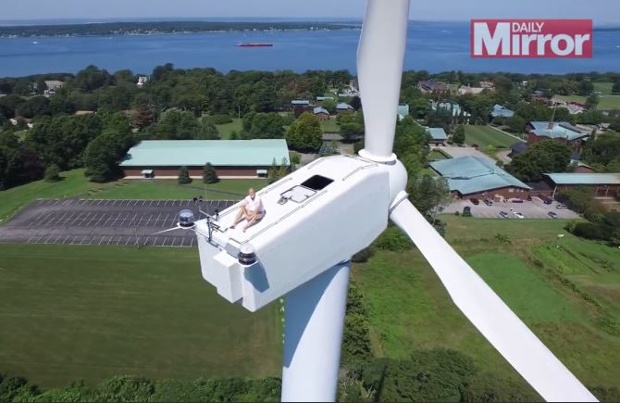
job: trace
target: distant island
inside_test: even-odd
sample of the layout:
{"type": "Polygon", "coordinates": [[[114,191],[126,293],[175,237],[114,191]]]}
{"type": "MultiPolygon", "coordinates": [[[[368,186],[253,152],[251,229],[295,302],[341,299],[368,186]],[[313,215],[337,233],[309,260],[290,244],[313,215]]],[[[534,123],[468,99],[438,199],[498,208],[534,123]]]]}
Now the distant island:
{"type": "Polygon", "coordinates": [[[0,27],[0,37],[48,37],[71,36],[100,36],[123,35],[145,35],[168,34],[213,32],[240,32],[265,31],[314,30],[327,30],[360,29],[360,24],[350,24],[303,22],[225,22],[203,21],[160,21],[158,22],[118,22],[75,24],[9,26],[0,27]]]}

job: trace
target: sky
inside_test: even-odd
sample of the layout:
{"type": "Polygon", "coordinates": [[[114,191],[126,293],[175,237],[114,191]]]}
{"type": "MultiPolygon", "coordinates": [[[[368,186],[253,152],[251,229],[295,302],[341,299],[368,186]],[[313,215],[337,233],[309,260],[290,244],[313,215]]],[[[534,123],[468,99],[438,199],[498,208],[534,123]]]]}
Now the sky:
{"type": "MultiPolygon", "coordinates": [[[[98,20],[103,19],[162,18],[293,18],[297,19],[316,18],[362,18],[365,6],[365,0],[1,0],[0,20],[6,21],[15,20],[78,19],[98,20]]],[[[434,0],[411,0],[410,18],[414,20],[460,20],[464,21],[474,18],[592,18],[595,24],[620,23],[620,0],[434,0]]]]}

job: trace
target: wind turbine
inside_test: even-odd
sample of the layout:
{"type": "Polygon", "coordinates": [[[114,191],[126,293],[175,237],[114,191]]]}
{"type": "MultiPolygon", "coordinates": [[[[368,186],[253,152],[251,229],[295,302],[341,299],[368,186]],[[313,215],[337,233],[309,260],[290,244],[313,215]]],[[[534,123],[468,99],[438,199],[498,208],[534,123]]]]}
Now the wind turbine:
{"type": "Polygon", "coordinates": [[[407,177],[405,168],[392,151],[407,34],[409,0],[368,0],[358,51],[358,83],[363,104],[366,133],[365,147],[357,156],[343,155],[321,158],[301,168],[258,192],[267,211],[262,221],[245,232],[229,228],[237,212],[238,204],[223,211],[217,219],[196,221],[202,276],[216,287],[219,294],[231,302],[236,302],[253,312],[285,295],[285,334],[282,394],[282,401],[335,401],[336,396],[351,256],[371,244],[387,226],[389,218],[410,237],[438,275],[455,304],[482,334],[546,401],[597,401],[594,397],[564,365],[543,344],[439,234],[408,200],[406,191],[407,177]]]}
{"type": "MultiPolygon", "coordinates": [[[[155,232],[148,235],[145,245],[148,240],[148,237],[178,230],[193,231],[195,232],[196,228],[196,221],[194,212],[190,209],[186,208],[181,210],[176,214],[177,222],[173,227],[155,232]]],[[[213,216],[208,214],[199,207],[198,210],[199,214],[204,215],[210,228],[216,228],[218,224],[211,223],[211,221],[219,218],[219,210],[215,208],[215,213],[213,216]]],[[[144,246],[138,244],[138,249],[144,246]]],[[[137,225],[136,228],[136,238],[137,236],[137,225]]]]}

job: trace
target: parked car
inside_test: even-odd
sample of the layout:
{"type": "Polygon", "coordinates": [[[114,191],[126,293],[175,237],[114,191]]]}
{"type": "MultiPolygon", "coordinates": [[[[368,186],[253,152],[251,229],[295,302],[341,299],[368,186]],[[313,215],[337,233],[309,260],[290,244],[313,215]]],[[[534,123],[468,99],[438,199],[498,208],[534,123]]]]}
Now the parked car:
{"type": "Polygon", "coordinates": [[[552,204],[553,201],[554,200],[548,197],[542,197],[543,203],[548,205],[552,204]]]}
{"type": "Polygon", "coordinates": [[[463,209],[462,216],[465,217],[470,217],[472,216],[471,212],[471,208],[469,206],[465,206],[463,209]]]}
{"type": "Polygon", "coordinates": [[[485,199],[484,202],[487,206],[489,206],[493,205],[493,202],[489,199],[485,199]]]}
{"type": "Polygon", "coordinates": [[[479,204],[479,200],[475,198],[471,198],[470,200],[474,205],[478,205],[479,204]]]}
{"type": "Polygon", "coordinates": [[[522,203],[524,202],[523,199],[517,198],[515,198],[511,200],[513,204],[514,203],[522,203]]]}
{"type": "Polygon", "coordinates": [[[552,211],[550,211],[549,213],[548,211],[548,216],[554,219],[557,219],[558,216],[557,213],[556,213],[552,211]]]}
{"type": "Polygon", "coordinates": [[[519,212],[515,211],[514,210],[513,215],[514,215],[518,218],[521,219],[525,218],[523,214],[519,212]]]}
{"type": "Polygon", "coordinates": [[[509,217],[508,213],[504,211],[500,211],[499,213],[500,217],[504,218],[508,218],[509,217]]]}

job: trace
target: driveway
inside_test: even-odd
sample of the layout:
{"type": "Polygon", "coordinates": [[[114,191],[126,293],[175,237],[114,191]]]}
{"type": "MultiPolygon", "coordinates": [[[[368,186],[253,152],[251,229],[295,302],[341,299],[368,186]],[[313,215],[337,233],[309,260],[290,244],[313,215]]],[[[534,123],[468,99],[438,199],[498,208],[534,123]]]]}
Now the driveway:
{"type": "Polygon", "coordinates": [[[457,211],[462,214],[464,206],[469,206],[473,217],[482,218],[501,218],[500,211],[506,212],[509,219],[518,219],[512,212],[520,212],[527,219],[551,219],[548,214],[551,210],[556,213],[558,219],[572,219],[579,218],[578,214],[568,209],[564,208],[560,209],[556,208],[557,201],[550,205],[545,205],[539,198],[533,198],[533,201],[525,201],[522,203],[502,202],[494,203],[490,206],[485,205],[481,200],[479,205],[474,205],[469,199],[457,201],[450,204],[444,211],[444,213],[453,213],[457,211]]]}

